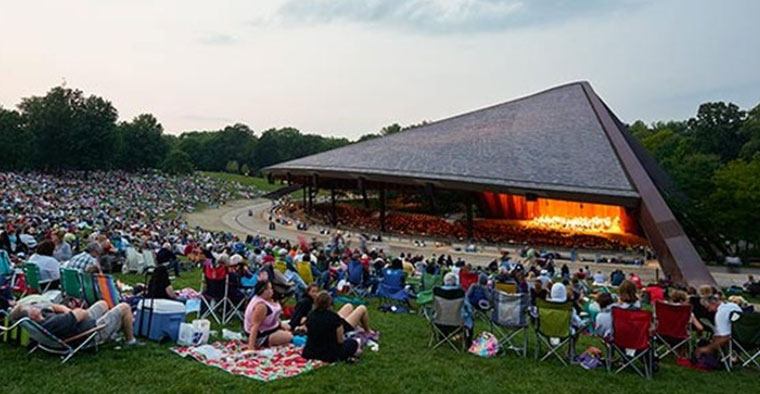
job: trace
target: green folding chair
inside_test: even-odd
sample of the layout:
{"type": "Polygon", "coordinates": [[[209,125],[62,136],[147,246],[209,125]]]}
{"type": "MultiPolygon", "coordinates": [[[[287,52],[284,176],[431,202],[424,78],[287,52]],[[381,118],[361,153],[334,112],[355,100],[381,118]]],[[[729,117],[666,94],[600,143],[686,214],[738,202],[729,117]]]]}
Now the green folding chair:
{"type": "Polygon", "coordinates": [[[81,280],[84,300],[86,301],[88,305],[94,305],[99,299],[95,282],[93,275],[89,274],[81,273],[81,280]]]}
{"type": "Polygon", "coordinates": [[[26,295],[29,289],[33,290],[37,294],[41,294],[48,290],[51,282],[46,283],[44,288],[40,282],[40,271],[39,266],[33,263],[27,262],[23,265],[26,286],[24,291],[21,296],[22,297],[26,295]]]}
{"type": "Polygon", "coordinates": [[[573,342],[574,340],[571,329],[571,321],[573,310],[572,303],[568,302],[564,303],[555,303],[539,299],[537,301],[538,316],[535,326],[536,339],[535,358],[539,360],[539,356],[542,352],[542,347],[546,346],[546,351],[540,359],[542,362],[553,355],[559,359],[564,365],[568,365],[568,361],[572,359],[573,342]],[[558,353],[566,346],[568,347],[568,358],[567,360],[558,353]]]}
{"type": "MultiPolygon", "coordinates": [[[[760,364],[757,359],[760,358],[760,312],[746,313],[733,312],[731,315],[731,341],[729,344],[729,355],[735,355],[738,362],[742,368],[753,366],[760,368],[760,364]]],[[[727,368],[730,370],[733,366],[733,357],[726,357],[728,363],[727,368]]]]}
{"type": "Polygon", "coordinates": [[[427,316],[431,311],[433,300],[433,288],[437,286],[441,286],[443,283],[442,275],[438,274],[439,275],[423,273],[420,283],[420,289],[417,294],[416,302],[422,315],[427,316]]]}
{"type": "Polygon", "coordinates": [[[61,280],[61,287],[65,295],[71,297],[79,299],[83,298],[82,297],[82,285],[80,273],[77,269],[72,268],[62,267],[60,276],[61,280]]]}

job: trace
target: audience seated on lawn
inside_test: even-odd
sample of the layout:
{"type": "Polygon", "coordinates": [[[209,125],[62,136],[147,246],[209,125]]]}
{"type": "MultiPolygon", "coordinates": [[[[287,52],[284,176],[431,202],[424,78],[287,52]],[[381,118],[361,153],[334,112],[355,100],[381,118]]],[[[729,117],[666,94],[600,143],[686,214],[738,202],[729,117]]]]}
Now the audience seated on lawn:
{"type": "Polygon", "coordinates": [[[597,302],[601,311],[596,316],[595,327],[595,331],[598,336],[609,341],[612,337],[613,331],[611,309],[614,305],[614,300],[611,294],[607,293],[600,293],[597,298],[597,302]]]}
{"type": "Polygon", "coordinates": [[[483,310],[489,309],[490,307],[492,297],[492,293],[488,286],[488,276],[482,273],[478,277],[478,282],[470,287],[467,292],[467,297],[472,307],[483,310]]]}
{"type": "Polygon", "coordinates": [[[289,324],[294,333],[297,332],[305,332],[307,317],[313,308],[314,301],[319,291],[319,286],[315,281],[307,287],[307,290],[295,306],[289,324]]]}
{"type": "Polygon", "coordinates": [[[614,306],[626,309],[640,309],[641,305],[637,293],[637,287],[635,283],[629,280],[624,280],[621,284],[618,291],[619,302],[614,306]]]}
{"type": "MultiPolygon", "coordinates": [[[[321,360],[327,362],[344,361],[358,356],[362,353],[359,339],[345,339],[345,333],[349,330],[353,330],[356,324],[360,323],[370,333],[366,309],[363,305],[351,312],[346,318],[339,313],[335,313],[332,309],[333,303],[332,297],[325,291],[321,291],[316,297],[314,304],[315,308],[308,316],[306,324],[308,332],[307,340],[302,353],[304,358],[321,360]],[[347,319],[356,320],[352,325],[347,319]]],[[[344,308],[350,305],[346,304],[344,308]]]]}
{"type": "Polygon", "coordinates": [[[60,265],[57,259],[53,257],[55,246],[52,240],[46,239],[39,243],[34,254],[29,258],[28,262],[37,265],[40,273],[39,280],[43,287],[57,288],[60,278],[60,265]]]}
{"type": "Polygon", "coordinates": [[[91,273],[102,273],[98,259],[104,250],[99,242],[94,241],[89,243],[84,251],[74,256],[67,262],[66,266],[68,267],[77,269],[82,272],[91,273]]]}
{"type": "MultiPolygon", "coordinates": [[[[466,342],[468,345],[472,342],[472,338],[474,330],[474,316],[472,306],[466,296],[464,304],[462,308],[462,316],[465,321],[465,326],[466,342]]],[[[444,276],[442,288],[448,290],[462,287],[457,282],[459,276],[451,271],[444,276]]]]}
{"type": "Polygon", "coordinates": [[[290,331],[290,326],[280,321],[282,310],[281,305],[273,299],[274,292],[270,281],[258,281],[254,289],[254,296],[247,306],[244,318],[244,331],[249,338],[248,343],[249,350],[257,349],[263,347],[275,346],[290,343],[293,337],[290,331]]]}
{"type": "Polygon", "coordinates": [[[78,308],[70,309],[65,306],[56,304],[18,305],[11,312],[11,320],[18,321],[26,316],[35,321],[52,334],[60,338],[68,338],[91,329],[99,325],[106,325],[103,329],[98,332],[97,342],[103,344],[121,331],[126,337],[125,345],[133,345],[138,344],[133,335],[133,316],[129,304],[121,303],[109,310],[105,301],[98,301],[86,310],[78,308]]]}
{"type": "Polygon", "coordinates": [[[73,256],[71,247],[69,243],[65,241],[66,235],[67,235],[66,231],[60,230],[52,232],[51,238],[55,246],[53,256],[61,263],[68,261],[73,256]]]}
{"type": "Polygon", "coordinates": [[[163,263],[157,263],[149,282],[146,297],[156,299],[167,299],[181,301],[175,292],[171,284],[168,271],[168,267],[170,263],[167,261],[163,263]]]}
{"type": "Polygon", "coordinates": [[[696,353],[698,357],[707,354],[717,354],[723,346],[728,344],[731,339],[731,314],[735,312],[742,313],[741,307],[733,303],[723,301],[715,295],[711,295],[704,297],[701,301],[702,305],[710,312],[715,313],[714,330],[711,343],[696,349],[696,353]]]}

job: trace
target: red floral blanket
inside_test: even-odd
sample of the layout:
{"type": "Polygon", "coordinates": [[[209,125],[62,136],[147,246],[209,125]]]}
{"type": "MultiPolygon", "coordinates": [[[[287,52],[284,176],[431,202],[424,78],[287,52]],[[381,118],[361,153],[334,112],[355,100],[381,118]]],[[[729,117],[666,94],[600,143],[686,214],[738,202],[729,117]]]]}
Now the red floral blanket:
{"type": "Polygon", "coordinates": [[[183,357],[190,357],[206,365],[219,368],[229,373],[259,380],[265,382],[298,375],[328,364],[317,360],[308,360],[301,357],[301,348],[297,347],[292,344],[259,350],[254,352],[245,352],[246,347],[244,343],[237,340],[226,342],[217,342],[212,344],[193,347],[175,347],[170,350],[183,357]]]}

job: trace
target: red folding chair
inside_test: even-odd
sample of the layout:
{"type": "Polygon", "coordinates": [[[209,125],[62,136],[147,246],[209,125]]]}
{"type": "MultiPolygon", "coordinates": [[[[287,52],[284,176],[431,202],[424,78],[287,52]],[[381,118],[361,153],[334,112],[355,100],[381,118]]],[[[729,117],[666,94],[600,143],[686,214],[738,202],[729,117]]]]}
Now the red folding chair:
{"type": "Polygon", "coordinates": [[[647,378],[652,378],[653,354],[651,336],[652,312],[626,309],[613,307],[612,314],[614,337],[612,341],[607,344],[608,355],[607,360],[608,371],[612,372],[612,364],[618,360],[623,364],[613,372],[618,373],[627,368],[632,368],[640,375],[647,378]],[[613,357],[617,355],[617,360],[613,357]]]}
{"type": "Polygon", "coordinates": [[[468,291],[469,287],[477,282],[479,278],[479,274],[476,272],[470,272],[460,271],[459,275],[460,283],[461,288],[466,292],[468,291]]]}
{"type": "Polygon", "coordinates": [[[686,305],[673,304],[661,301],[657,301],[655,304],[656,327],[655,331],[656,339],[660,345],[656,348],[655,355],[658,359],[662,359],[671,353],[677,355],[676,351],[683,346],[688,346],[688,352],[686,357],[690,358],[692,350],[691,335],[691,322],[692,306],[688,304],[686,305]]]}

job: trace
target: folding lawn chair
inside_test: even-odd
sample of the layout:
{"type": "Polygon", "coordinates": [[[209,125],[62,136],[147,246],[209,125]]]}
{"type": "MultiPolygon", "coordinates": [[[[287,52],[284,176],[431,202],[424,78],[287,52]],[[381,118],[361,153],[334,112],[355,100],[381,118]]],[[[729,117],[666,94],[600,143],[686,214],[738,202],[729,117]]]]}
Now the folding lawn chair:
{"type": "Polygon", "coordinates": [[[349,296],[364,297],[368,294],[368,290],[365,285],[364,276],[364,266],[360,262],[351,260],[348,264],[348,267],[346,275],[346,280],[349,282],[350,286],[348,293],[349,296]]]}
{"type": "Polygon", "coordinates": [[[515,351],[519,355],[523,357],[527,357],[528,337],[528,329],[529,323],[527,319],[527,310],[530,303],[530,298],[529,294],[510,294],[496,290],[493,295],[492,309],[490,322],[491,332],[500,337],[499,343],[502,350],[508,349],[515,351]],[[522,334],[522,342],[520,347],[513,340],[518,339],[522,334]]]}
{"type": "Polygon", "coordinates": [[[433,293],[432,289],[443,284],[443,277],[439,274],[431,274],[424,272],[422,275],[417,293],[416,302],[419,308],[420,313],[425,316],[428,316],[432,311],[430,307],[433,301],[433,293]]]}
{"type": "Polygon", "coordinates": [[[494,285],[494,289],[504,293],[510,294],[514,294],[517,293],[517,284],[515,283],[495,282],[494,285]]]}
{"type": "Polygon", "coordinates": [[[307,286],[314,282],[314,279],[311,267],[311,263],[307,261],[300,261],[296,263],[297,273],[305,283],[307,286]]]}
{"type": "Polygon", "coordinates": [[[11,288],[13,288],[15,283],[16,276],[16,272],[13,267],[9,256],[6,250],[0,249],[0,275],[6,278],[11,288]]]}
{"type": "Polygon", "coordinates": [[[37,294],[42,294],[49,289],[52,281],[47,282],[43,285],[40,281],[40,271],[39,266],[33,263],[27,262],[23,265],[26,286],[24,291],[21,296],[22,298],[30,290],[37,294]]]}
{"type": "Polygon", "coordinates": [[[692,350],[691,335],[691,326],[690,322],[692,313],[692,306],[667,303],[662,301],[657,301],[655,304],[655,312],[656,324],[655,335],[659,345],[655,350],[655,358],[662,359],[671,353],[677,356],[677,350],[685,345],[688,349],[687,358],[691,357],[692,350]]]}
{"type": "Polygon", "coordinates": [[[201,298],[201,307],[198,312],[199,318],[205,318],[210,315],[218,324],[222,325],[223,320],[226,316],[226,310],[218,311],[226,306],[225,300],[227,291],[227,267],[223,265],[214,267],[211,263],[207,263],[201,271],[202,279],[201,298]],[[221,318],[218,314],[221,313],[221,318]]]}
{"type": "Polygon", "coordinates": [[[465,293],[461,288],[447,289],[440,287],[433,288],[434,302],[434,312],[430,319],[431,331],[431,336],[429,342],[429,346],[434,349],[447,342],[455,351],[465,351],[465,320],[462,315],[462,311],[465,303],[465,293]],[[455,340],[457,336],[461,336],[461,347],[457,347],[455,340]]]}
{"type": "Polygon", "coordinates": [[[152,249],[145,249],[142,251],[143,263],[144,263],[143,267],[143,271],[147,269],[155,268],[156,266],[155,253],[152,249]]]}
{"type": "Polygon", "coordinates": [[[473,311],[474,317],[487,323],[491,320],[489,316],[491,311],[493,294],[489,295],[487,290],[481,286],[477,285],[472,285],[466,293],[469,302],[473,311]]]}
{"type": "Polygon", "coordinates": [[[58,338],[32,319],[25,317],[16,322],[14,325],[8,328],[3,328],[4,331],[13,329],[17,325],[27,331],[30,337],[37,344],[28,352],[30,354],[39,348],[47,352],[60,355],[63,363],[67,361],[72,357],[80,350],[94,347],[97,351],[98,346],[97,335],[100,330],[106,327],[106,325],[99,325],[81,333],[65,339],[58,338]]]}
{"type": "Polygon", "coordinates": [[[125,249],[125,256],[126,258],[125,263],[122,268],[123,273],[131,272],[142,273],[146,270],[145,260],[143,255],[137,251],[134,247],[130,246],[125,249]]]}
{"type": "Polygon", "coordinates": [[[572,302],[560,303],[551,302],[541,299],[537,299],[536,304],[538,312],[538,316],[535,323],[536,345],[535,350],[535,358],[538,359],[541,352],[542,344],[547,347],[547,352],[539,359],[543,361],[553,355],[557,358],[565,365],[569,363],[558,353],[564,346],[568,344],[568,359],[572,359],[572,352],[574,339],[571,328],[571,320],[573,311],[572,302]]]}
{"type": "Polygon", "coordinates": [[[379,285],[377,290],[376,295],[382,298],[392,304],[402,304],[408,307],[409,305],[409,296],[403,284],[404,275],[403,270],[395,269],[386,269],[384,271],[382,280],[379,285]]]}
{"type": "Polygon", "coordinates": [[[652,379],[654,352],[651,337],[652,313],[648,311],[627,309],[612,307],[612,318],[614,334],[612,341],[607,343],[607,365],[608,371],[612,372],[615,353],[619,356],[618,360],[623,363],[613,373],[618,373],[629,367],[633,369],[640,375],[648,379],[652,379]]]}
{"type": "Polygon", "coordinates": [[[93,274],[80,273],[80,275],[82,286],[82,292],[84,300],[87,304],[91,306],[99,300],[99,297],[97,291],[97,286],[95,282],[93,274]]]}
{"type": "Polygon", "coordinates": [[[235,317],[239,318],[242,323],[244,320],[245,309],[250,298],[251,293],[244,291],[244,296],[236,302],[230,297],[229,288],[230,290],[230,281],[231,275],[227,274],[225,280],[225,286],[224,297],[222,300],[222,314],[221,316],[223,324],[227,324],[235,317]]]}
{"type": "Polygon", "coordinates": [[[60,272],[61,272],[60,277],[61,288],[63,292],[66,296],[75,298],[82,299],[82,281],[81,276],[79,270],[73,268],[61,267],[60,272]]]}
{"type": "Polygon", "coordinates": [[[478,283],[479,275],[477,272],[465,272],[463,269],[459,274],[460,284],[461,288],[466,292],[472,284],[478,283]]]}
{"type": "Polygon", "coordinates": [[[752,365],[759,368],[758,358],[760,358],[760,312],[746,313],[733,312],[730,317],[732,322],[731,325],[731,340],[729,346],[728,369],[733,367],[732,355],[736,355],[737,360],[741,363],[742,368],[752,365]]]}
{"type": "Polygon", "coordinates": [[[96,291],[100,300],[103,300],[107,303],[109,310],[115,306],[120,302],[120,297],[119,292],[112,275],[102,274],[92,274],[93,283],[96,287],[96,291]]]}

